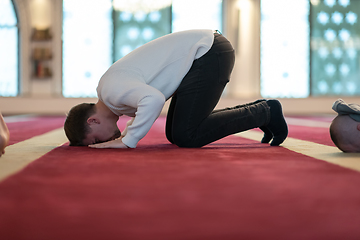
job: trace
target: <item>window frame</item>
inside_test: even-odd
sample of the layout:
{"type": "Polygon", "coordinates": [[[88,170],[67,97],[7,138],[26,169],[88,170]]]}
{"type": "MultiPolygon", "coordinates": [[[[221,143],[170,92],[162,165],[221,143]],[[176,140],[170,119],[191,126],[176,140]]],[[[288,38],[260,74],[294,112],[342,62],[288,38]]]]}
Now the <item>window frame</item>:
{"type": "Polygon", "coordinates": [[[16,24],[12,26],[8,25],[6,25],[0,26],[2,28],[16,28],[17,37],[17,41],[16,66],[16,72],[17,78],[16,80],[17,84],[17,88],[15,96],[0,96],[1,97],[19,97],[17,96],[21,95],[21,89],[20,72],[21,74],[20,67],[21,54],[20,35],[20,23],[19,25],[20,20],[18,10],[17,5],[15,0],[8,0],[11,2],[14,12],[16,20],[16,24]]]}

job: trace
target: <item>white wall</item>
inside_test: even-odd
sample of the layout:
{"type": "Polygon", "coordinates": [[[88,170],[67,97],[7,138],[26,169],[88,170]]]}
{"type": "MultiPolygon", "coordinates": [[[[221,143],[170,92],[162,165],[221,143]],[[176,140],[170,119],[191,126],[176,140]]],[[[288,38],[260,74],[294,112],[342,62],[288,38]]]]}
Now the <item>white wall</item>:
{"type": "MultiPolygon", "coordinates": [[[[95,102],[97,99],[66,99],[61,96],[62,46],[61,38],[62,26],[62,0],[14,0],[17,6],[21,31],[20,42],[20,74],[22,89],[21,96],[14,98],[0,98],[0,110],[5,114],[41,113],[46,114],[64,114],[74,105],[83,102],[95,102]],[[36,43],[31,42],[32,27],[42,27],[50,25],[53,37],[49,44],[53,47],[53,56],[51,63],[53,74],[52,78],[41,80],[31,78],[31,50],[36,43]]],[[[224,34],[233,44],[236,50],[236,61],[231,80],[226,90],[226,95],[217,106],[222,107],[245,103],[260,98],[260,0],[225,0],[224,17],[224,34]]],[[[330,106],[338,97],[329,97],[325,98],[289,99],[282,99],[285,113],[294,114],[333,113],[330,106]]],[[[342,98],[346,101],[360,103],[360,97],[356,98],[342,98]]]]}

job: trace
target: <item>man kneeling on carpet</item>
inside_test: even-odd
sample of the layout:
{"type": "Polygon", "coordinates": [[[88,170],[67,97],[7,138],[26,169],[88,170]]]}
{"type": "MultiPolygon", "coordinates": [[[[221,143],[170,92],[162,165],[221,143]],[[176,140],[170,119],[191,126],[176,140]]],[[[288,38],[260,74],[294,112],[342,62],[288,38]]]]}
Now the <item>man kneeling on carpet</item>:
{"type": "Polygon", "coordinates": [[[360,152],[360,105],[354,104],[348,104],[341,99],[338,99],[333,105],[332,109],[339,114],[333,119],[333,120],[330,126],[330,132],[331,138],[334,143],[341,151],[346,152],[360,152]]]}
{"type": "Polygon", "coordinates": [[[64,127],[71,146],[87,145],[94,148],[135,148],[137,144],[148,132],[155,121],[159,116],[166,100],[171,99],[166,121],[166,137],[172,143],[180,147],[200,147],[232,134],[259,127],[265,132],[262,142],[277,146],[281,144],[287,136],[288,130],[282,111],[281,103],[276,100],[260,100],[247,104],[213,111],[229,79],[235,61],[234,50],[228,40],[220,33],[209,30],[189,30],[166,35],[150,42],[138,48],[113,64],[100,79],[97,89],[98,99],[97,104],[89,103],[79,104],[71,109],[67,117],[64,127]],[[122,135],[117,126],[117,121],[122,114],[132,117],[122,135]]]}

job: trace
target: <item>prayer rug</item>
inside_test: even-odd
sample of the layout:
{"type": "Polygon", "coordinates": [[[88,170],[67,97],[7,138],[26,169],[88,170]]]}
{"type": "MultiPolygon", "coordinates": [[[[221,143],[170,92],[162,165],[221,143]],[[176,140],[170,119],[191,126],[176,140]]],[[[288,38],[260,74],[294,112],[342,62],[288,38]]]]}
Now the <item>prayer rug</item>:
{"type": "MultiPolygon", "coordinates": [[[[289,137],[280,148],[259,143],[262,133],[254,130],[228,137],[198,149],[179,148],[168,143],[164,135],[165,118],[161,117],[155,123],[146,137],[140,141],[136,149],[92,149],[85,147],[69,147],[58,129],[64,118],[51,121],[41,118],[34,122],[43,122],[45,129],[38,129],[12,145],[0,161],[16,161],[12,157],[20,143],[32,144],[32,139],[52,145],[44,155],[37,157],[15,172],[7,175],[0,183],[0,239],[38,240],[91,239],[143,239],[175,239],[215,239],[360,239],[360,233],[360,173],[355,162],[344,166],[326,161],[334,155],[346,162],[350,159],[360,160],[360,155],[342,153],[336,150],[329,137],[328,131],[329,119],[289,117],[289,137]],[[310,156],[313,151],[317,157],[310,156]]],[[[35,149],[28,149],[27,156],[42,146],[31,145],[35,149]]],[[[121,130],[128,119],[124,118],[118,123],[121,130]]],[[[12,123],[11,134],[16,128],[16,123],[12,123]]]]}

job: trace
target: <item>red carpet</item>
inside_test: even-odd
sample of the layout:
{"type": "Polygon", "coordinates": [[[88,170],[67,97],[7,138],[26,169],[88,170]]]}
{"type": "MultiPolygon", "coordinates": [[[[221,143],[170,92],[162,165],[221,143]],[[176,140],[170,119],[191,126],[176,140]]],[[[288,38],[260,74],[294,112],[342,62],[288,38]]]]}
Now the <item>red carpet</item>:
{"type": "Polygon", "coordinates": [[[11,135],[9,145],[11,145],[30,138],[34,136],[42,134],[54,129],[62,127],[64,123],[65,117],[29,117],[29,121],[13,122],[7,123],[7,125],[11,135]]]}
{"type": "MultiPolygon", "coordinates": [[[[85,147],[70,147],[65,144],[38,159],[21,172],[12,176],[0,183],[0,239],[48,240],[67,239],[81,240],[104,239],[195,239],[331,239],[360,239],[360,173],[333,165],[278,147],[274,147],[234,136],[229,137],[200,149],[182,149],[168,144],[164,135],[164,118],[158,120],[150,132],[139,144],[137,149],[129,150],[107,149],[89,149],[85,147]]],[[[295,133],[296,128],[290,127],[290,135],[299,135],[303,138],[315,136],[313,129],[303,128],[295,133]],[[306,130],[313,134],[305,134],[306,130]]]]}

